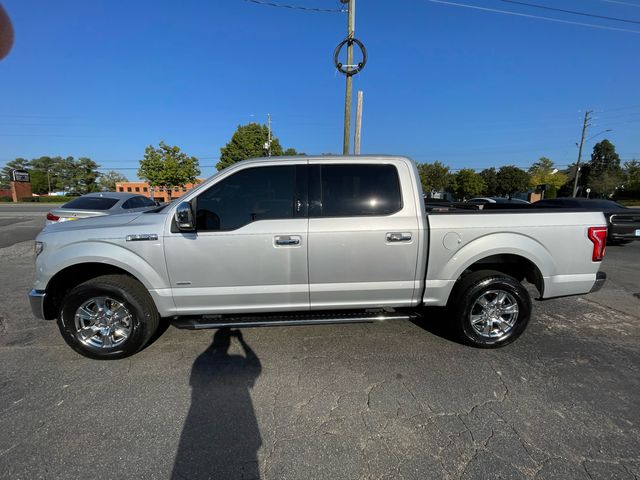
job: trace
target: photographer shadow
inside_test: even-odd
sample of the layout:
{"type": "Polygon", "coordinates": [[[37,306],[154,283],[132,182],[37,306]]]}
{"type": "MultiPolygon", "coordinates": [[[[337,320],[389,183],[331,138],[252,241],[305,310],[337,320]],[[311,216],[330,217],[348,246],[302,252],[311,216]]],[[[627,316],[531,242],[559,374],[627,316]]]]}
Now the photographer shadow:
{"type": "Polygon", "coordinates": [[[250,394],[250,390],[261,373],[261,365],[259,359],[244,340],[240,331],[222,328],[215,333],[212,344],[194,361],[190,378],[192,393],[191,405],[182,432],[171,478],[176,479],[260,479],[257,454],[262,442],[250,394]],[[232,338],[237,338],[244,352],[244,356],[228,354],[232,338]]]}

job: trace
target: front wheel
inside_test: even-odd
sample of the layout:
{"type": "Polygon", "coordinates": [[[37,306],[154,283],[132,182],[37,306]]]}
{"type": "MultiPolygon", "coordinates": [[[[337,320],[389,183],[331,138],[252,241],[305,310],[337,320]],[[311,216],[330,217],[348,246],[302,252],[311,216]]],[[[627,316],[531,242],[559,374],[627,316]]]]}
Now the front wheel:
{"type": "Polygon", "coordinates": [[[65,341],[77,352],[87,357],[97,359],[114,359],[121,358],[134,354],[146,344],[157,329],[159,321],[158,312],[147,290],[136,280],[126,275],[104,275],[87,281],[73,288],[64,298],[58,317],[58,326],[65,341]]]}
{"type": "Polygon", "coordinates": [[[459,337],[463,342],[476,347],[485,348],[493,348],[503,346],[516,340],[525,330],[530,318],[531,310],[531,300],[528,292],[519,281],[512,277],[496,271],[486,270],[472,273],[463,278],[456,286],[452,295],[450,305],[455,318],[455,326],[459,337]]]}

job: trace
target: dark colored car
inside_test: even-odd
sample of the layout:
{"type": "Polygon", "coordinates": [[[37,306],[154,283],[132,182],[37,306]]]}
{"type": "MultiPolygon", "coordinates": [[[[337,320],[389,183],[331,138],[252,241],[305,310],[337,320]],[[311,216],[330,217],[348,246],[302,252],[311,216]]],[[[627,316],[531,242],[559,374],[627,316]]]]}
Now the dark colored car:
{"type": "Polygon", "coordinates": [[[608,234],[607,239],[610,244],[619,244],[628,243],[633,240],[640,240],[640,209],[631,209],[613,201],[601,199],[571,198],[554,198],[541,200],[532,204],[534,207],[549,208],[561,208],[580,209],[594,211],[594,210],[603,212],[607,221],[608,227],[608,234]]]}
{"type": "Polygon", "coordinates": [[[486,205],[487,204],[519,204],[528,205],[530,202],[520,199],[515,198],[497,197],[477,197],[469,200],[466,202],[470,203],[486,205]]]}

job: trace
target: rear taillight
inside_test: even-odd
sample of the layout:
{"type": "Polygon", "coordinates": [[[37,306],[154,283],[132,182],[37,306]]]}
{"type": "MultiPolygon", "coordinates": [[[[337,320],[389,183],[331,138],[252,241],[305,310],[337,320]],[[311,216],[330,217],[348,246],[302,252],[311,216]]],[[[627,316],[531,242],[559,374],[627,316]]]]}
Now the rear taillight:
{"type": "Polygon", "coordinates": [[[592,257],[592,261],[597,262],[602,261],[606,250],[607,228],[605,227],[589,227],[588,232],[588,238],[592,241],[593,245],[592,257]]]}
{"type": "Polygon", "coordinates": [[[46,217],[47,220],[52,221],[58,221],[60,217],[56,216],[51,213],[48,213],[46,217]]]}

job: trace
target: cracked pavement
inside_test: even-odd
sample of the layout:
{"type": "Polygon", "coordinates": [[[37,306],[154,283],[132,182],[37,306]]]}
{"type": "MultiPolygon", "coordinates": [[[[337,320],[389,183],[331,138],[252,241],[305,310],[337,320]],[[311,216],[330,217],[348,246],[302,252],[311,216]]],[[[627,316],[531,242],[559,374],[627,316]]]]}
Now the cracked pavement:
{"type": "Polygon", "coordinates": [[[0,308],[0,477],[15,479],[58,478],[158,478],[371,479],[639,479],[640,470],[640,300],[632,295],[640,290],[640,243],[610,249],[604,265],[611,279],[598,294],[535,303],[529,330],[516,343],[498,350],[476,350],[448,339],[445,313],[435,310],[422,322],[243,329],[244,344],[220,334],[212,345],[215,331],[184,331],[169,327],[152,345],[128,360],[101,362],[80,357],[65,345],[54,323],[32,319],[26,297],[33,275],[31,241],[0,248],[2,294],[0,308]],[[631,265],[631,276],[616,284],[616,264],[631,265]]]}

